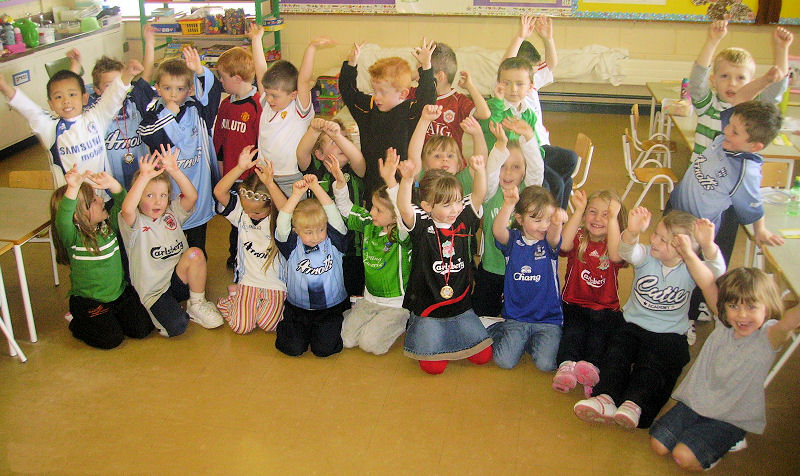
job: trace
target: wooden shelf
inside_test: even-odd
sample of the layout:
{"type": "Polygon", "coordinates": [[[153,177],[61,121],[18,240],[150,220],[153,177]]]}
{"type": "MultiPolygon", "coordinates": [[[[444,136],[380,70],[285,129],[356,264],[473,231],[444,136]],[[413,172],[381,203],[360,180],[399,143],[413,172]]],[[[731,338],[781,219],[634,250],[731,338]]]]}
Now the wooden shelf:
{"type": "Polygon", "coordinates": [[[243,39],[248,38],[244,35],[216,34],[184,34],[179,32],[177,33],[156,33],[155,36],[158,37],[181,37],[189,39],[193,38],[200,39],[243,39]]]}

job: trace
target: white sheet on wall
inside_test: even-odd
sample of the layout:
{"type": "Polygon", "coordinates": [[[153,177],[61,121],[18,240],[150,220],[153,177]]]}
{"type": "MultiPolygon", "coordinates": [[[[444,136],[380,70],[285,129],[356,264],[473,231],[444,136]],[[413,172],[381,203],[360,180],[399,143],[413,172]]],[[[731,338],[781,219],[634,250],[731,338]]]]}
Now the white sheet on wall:
{"type": "Polygon", "coordinates": [[[462,14],[473,4],[472,0],[395,0],[395,7],[398,13],[421,14],[462,14]]]}

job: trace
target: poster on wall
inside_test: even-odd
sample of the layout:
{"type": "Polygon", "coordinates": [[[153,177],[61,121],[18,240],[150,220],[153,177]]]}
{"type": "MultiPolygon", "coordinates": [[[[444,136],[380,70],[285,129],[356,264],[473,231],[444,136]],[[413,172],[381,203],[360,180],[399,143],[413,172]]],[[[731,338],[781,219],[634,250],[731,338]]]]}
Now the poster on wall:
{"type": "Polygon", "coordinates": [[[281,0],[281,12],[286,13],[338,13],[365,14],[369,13],[400,14],[463,15],[518,16],[524,13],[554,16],[571,16],[576,0],[542,0],[536,1],[514,0],[368,0],[364,1],[342,0],[281,0]]]}

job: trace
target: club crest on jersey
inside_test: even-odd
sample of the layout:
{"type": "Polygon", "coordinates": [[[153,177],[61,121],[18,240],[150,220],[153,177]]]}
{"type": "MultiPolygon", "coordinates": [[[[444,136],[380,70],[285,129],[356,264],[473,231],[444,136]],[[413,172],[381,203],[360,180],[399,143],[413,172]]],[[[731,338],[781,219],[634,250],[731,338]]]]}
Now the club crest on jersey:
{"type": "Polygon", "coordinates": [[[94,121],[89,121],[87,125],[87,130],[91,133],[97,133],[97,126],[94,121]]]}
{"type": "Polygon", "coordinates": [[[454,122],[455,118],[455,112],[451,110],[448,110],[443,113],[443,120],[448,123],[454,122]]]}
{"type": "Polygon", "coordinates": [[[282,111],[281,114],[281,119],[285,119],[288,113],[287,111],[282,111]]]}
{"type": "Polygon", "coordinates": [[[164,223],[166,228],[170,230],[174,230],[177,229],[177,221],[174,216],[173,214],[168,212],[164,216],[164,223]]]}
{"type": "Polygon", "coordinates": [[[248,122],[249,118],[250,120],[250,116],[249,112],[246,111],[241,114],[240,118],[242,122],[248,122]]]}
{"type": "Polygon", "coordinates": [[[534,260],[537,260],[546,258],[546,251],[544,247],[540,243],[539,246],[538,244],[534,253],[534,260]]]}
{"type": "Polygon", "coordinates": [[[634,285],[634,291],[638,302],[646,309],[657,311],[671,311],[676,310],[683,306],[688,300],[690,293],[683,289],[673,286],[667,286],[663,288],[658,288],[658,277],[653,275],[646,275],[637,280],[634,285]]]}

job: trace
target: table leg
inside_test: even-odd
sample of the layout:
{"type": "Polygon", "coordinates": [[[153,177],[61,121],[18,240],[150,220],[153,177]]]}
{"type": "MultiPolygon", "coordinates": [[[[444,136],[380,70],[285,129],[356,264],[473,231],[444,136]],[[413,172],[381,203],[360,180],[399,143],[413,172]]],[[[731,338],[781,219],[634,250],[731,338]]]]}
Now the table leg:
{"type": "Polygon", "coordinates": [[[24,307],[29,330],[31,342],[37,342],[38,338],[36,332],[30,299],[23,259],[20,245],[15,244],[13,249],[15,256],[21,291],[24,307]]]}
{"type": "Polygon", "coordinates": [[[0,270],[0,311],[2,314],[2,320],[0,320],[0,328],[8,340],[10,353],[11,356],[18,356],[22,362],[25,362],[27,359],[15,340],[13,334],[13,330],[11,322],[7,299],[2,274],[2,270],[0,270]]]}
{"type": "Polygon", "coordinates": [[[652,137],[655,131],[654,132],[655,115],[656,101],[655,96],[651,96],[650,120],[649,125],[649,132],[648,137],[652,137]]]}

